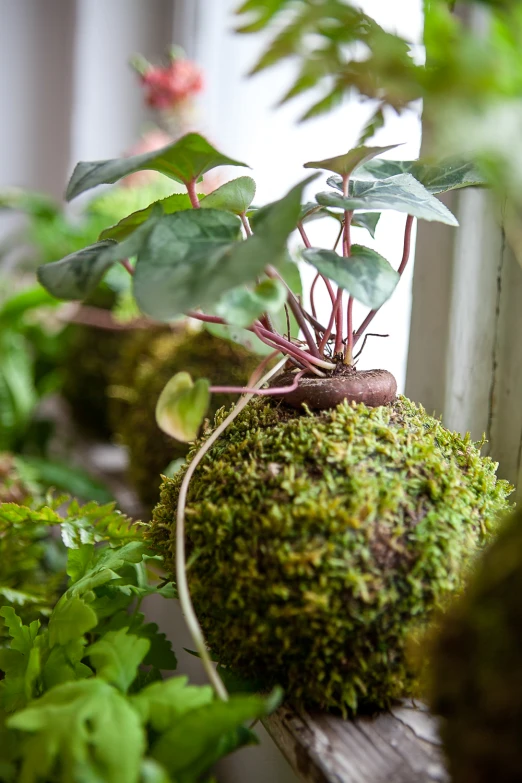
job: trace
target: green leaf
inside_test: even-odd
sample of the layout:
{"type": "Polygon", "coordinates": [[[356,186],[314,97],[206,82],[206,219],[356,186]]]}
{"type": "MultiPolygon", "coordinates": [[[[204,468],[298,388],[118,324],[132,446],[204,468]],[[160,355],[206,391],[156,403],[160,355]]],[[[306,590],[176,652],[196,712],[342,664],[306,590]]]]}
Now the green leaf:
{"type": "Polygon", "coordinates": [[[140,765],[145,749],[145,736],[137,713],[120,693],[101,679],[93,678],[57,686],[23,710],[10,717],[7,722],[8,727],[25,733],[22,745],[20,783],[37,783],[43,780],[55,780],[71,783],[80,779],[89,783],[102,780],[106,783],[138,783],[140,765]]]}
{"type": "Polygon", "coordinates": [[[138,668],[147,654],[150,644],[148,640],[128,633],[126,628],[118,631],[109,631],[103,637],[87,648],[86,652],[98,676],[126,693],[132,683],[137,676],[138,668]]]}
{"type": "Polygon", "coordinates": [[[278,265],[284,262],[287,238],[296,226],[299,217],[301,196],[304,188],[315,177],[310,177],[297,185],[286,196],[256,212],[256,234],[245,241],[238,242],[240,223],[237,217],[220,210],[196,210],[163,217],[149,235],[145,246],[139,255],[134,278],[135,297],[142,311],[158,320],[169,320],[192,308],[213,306],[226,291],[242,284],[255,281],[268,264],[278,265]]]}
{"type": "Polygon", "coordinates": [[[365,162],[370,160],[374,157],[398,146],[400,146],[396,144],[382,147],[371,147],[361,146],[353,149],[343,155],[317,161],[308,162],[304,164],[305,168],[321,169],[331,171],[342,176],[350,176],[353,170],[365,162]]]}
{"type": "Polygon", "coordinates": [[[112,500],[112,494],[105,486],[88,475],[83,469],[72,466],[72,465],[38,457],[24,456],[23,461],[32,469],[35,480],[45,487],[50,487],[84,499],[89,498],[98,503],[106,503],[112,500]]]}
{"type": "Polygon", "coordinates": [[[323,274],[335,282],[350,293],[356,299],[372,309],[377,309],[391,296],[400,278],[398,274],[391,266],[388,261],[376,252],[363,246],[353,245],[351,249],[351,254],[349,258],[339,256],[334,251],[312,248],[303,250],[303,257],[323,274]]]}
{"type": "Polygon", "coordinates": [[[376,228],[381,216],[381,213],[375,212],[355,212],[352,217],[351,226],[356,227],[363,228],[367,230],[372,238],[374,238],[376,228]]]}
{"type": "Polygon", "coordinates": [[[147,220],[151,217],[155,208],[161,207],[163,214],[172,214],[182,211],[191,210],[192,206],[188,194],[183,194],[175,193],[165,198],[152,203],[143,209],[134,212],[120,220],[118,223],[105,229],[100,235],[99,240],[107,240],[109,239],[120,242],[128,236],[147,220]]]}
{"type": "Polygon", "coordinates": [[[0,610],[0,616],[3,617],[11,639],[10,649],[20,652],[22,655],[27,656],[32,648],[40,627],[39,621],[34,621],[28,626],[24,625],[12,607],[3,606],[0,610]]]}
{"type": "Polygon", "coordinates": [[[213,692],[211,686],[195,686],[187,685],[187,677],[183,676],[153,683],[131,698],[133,706],[139,713],[143,724],[150,724],[153,730],[159,733],[165,732],[183,716],[192,710],[211,703],[213,699],[213,692]]]}
{"type": "Polygon", "coordinates": [[[58,300],[53,297],[46,291],[39,286],[23,290],[13,295],[3,303],[0,309],[0,320],[4,323],[11,323],[27,313],[30,310],[36,309],[40,307],[51,307],[59,304],[58,300]]]}
{"type": "MultiPolygon", "coordinates": [[[[465,187],[477,187],[486,185],[485,179],[472,162],[453,159],[448,159],[432,164],[421,160],[405,161],[386,160],[371,161],[356,169],[354,176],[355,181],[361,179],[367,180],[371,179],[382,180],[400,174],[410,174],[426,188],[431,194],[437,194],[465,187]]],[[[327,182],[342,191],[342,179],[332,176],[327,182]]]]}
{"type": "Polygon", "coordinates": [[[159,207],[146,222],[133,232],[130,236],[120,243],[107,240],[102,242],[98,242],[86,248],[55,262],[45,264],[37,269],[37,275],[39,282],[54,296],[60,299],[73,300],[84,299],[95,290],[109,268],[119,261],[136,255],[155,226],[160,216],[159,207]]]}
{"type": "Polygon", "coordinates": [[[0,190],[0,209],[9,209],[23,212],[32,217],[49,220],[58,215],[60,208],[58,204],[47,194],[29,191],[15,187],[11,187],[0,190]]]}
{"type": "Polygon", "coordinates": [[[216,312],[230,324],[235,326],[248,327],[261,315],[265,313],[272,315],[279,312],[286,302],[287,292],[282,282],[276,279],[269,279],[261,282],[253,290],[245,287],[237,288],[228,291],[217,305],[216,312]]]}
{"type": "Polygon", "coordinates": [[[226,273],[228,266],[225,256],[231,251],[231,246],[240,236],[240,222],[237,217],[219,210],[205,210],[201,209],[164,216],[152,230],[143,249],[139,254],[133,283],[135,298],[142,312],[159,320],[169,320],[192,308],[214,303],[225,288],[232,287],[236,282],[229,282],[226,273]]]}
{"type": "Polygon", "coordinates": [[[165,767],[178,783],[189,783],[199,778],[214,763],[223,755],[236,746],[239,740],[230,742],[229,734],[238,731],[245,722],[261,718],[274,710],[280,702],[282,692],[276,691],[267,698],[253,695],[247,696],[232,696],[227,702],[215,701],[210,704],[191,710],[177,721],[174,726],[160,737],[153,747],[151,755],[165,767]]]}
{"type": "Polygon", "coordinates": [[[77,597],[67,598],[62,597],[56,606],[51,615],[49,622],[49,642],[51,647],[58,645],[65,645],[72,641],[82,638],[84,634],[96,626],[98,621],[95,612],[82,599],[77,597]]]}
{"type": "Polygon", "coordinates": [[[201,208],[212,208],[226,210],[238,215],[245,214],[255,197],[256,187],[255,181],[246,175],[225,183],[205,197],[201,199],[200,204],[201,208]]]}
{"type": "Polygon", "coordinates": [[[154,151],[131,157],[89,162],[82,162],[77,165],[73,173],[66,192],[66,200],[71,200],[83,192],[101,184],[111,184],[128,175],[143,170],[151,170],[156,171],[178,181],[186,183],[199,179],[205,172],[222,165],[246,166],[246,164],[223,155],[204,138],[196,133],[189,133],[173,143],[158,151],[154,151]]]}
{"type": "Polygon", "coordinates": [[[256,32],[265,27],[273,18],[288,2],[288,0],[247,0],[237,9],[236,14],[251,14],[252,18],[250,22],[245,24],[238,29],[239,32],[246,33],[256,32]]]}
{"type": "Polygon", "coordinates": [[[445,205],[432,195],[410,174],[401,174],[383,180],[369,181],[352,181],[350,191],[350,195],[346,198],[339,194],[328,192],[323,192],[316,195],[318,203],[325,206],[334,207],[347,210],[362,209],[367,210],[376,210],[391,209],[430,221],[436,221],[454,226],[458,226],[458,221],[445,205]]]}
{"type": "Polygon", "coordinates": [[[209,380],[200,378],[194,383],[190,375],[186,372],[179,372],[169,380],[161,393],[156,406],[156,420],[160,428],[170,436],[182,442],[190,442],[196,438],[209,404],[209,380]]]}

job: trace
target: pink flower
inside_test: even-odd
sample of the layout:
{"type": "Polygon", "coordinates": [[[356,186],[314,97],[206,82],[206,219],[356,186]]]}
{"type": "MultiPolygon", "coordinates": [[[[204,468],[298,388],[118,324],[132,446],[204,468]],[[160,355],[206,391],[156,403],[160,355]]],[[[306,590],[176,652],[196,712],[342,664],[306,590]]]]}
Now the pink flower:
{"type": "Polygon", "coordinates": [[[201,71],[196,64],[189,60],[183,59],[175,59],[165,68],[152,66],[142,74],[142,82],[146,88],[146,103],[153,108],[163,110],[171,108],[180,102],[202,90],[203,86],[203,79],[201,71]]]}

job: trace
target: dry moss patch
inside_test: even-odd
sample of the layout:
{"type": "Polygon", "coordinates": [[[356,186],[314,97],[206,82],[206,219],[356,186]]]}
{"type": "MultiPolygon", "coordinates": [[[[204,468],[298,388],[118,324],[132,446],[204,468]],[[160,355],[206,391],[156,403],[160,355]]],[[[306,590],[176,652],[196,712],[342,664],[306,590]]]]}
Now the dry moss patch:
{"type": "MultiPolygon", "coordinates": [[[[416,681],[404,654],[411,634],[424,629],[433,612],[461,587],[467,568],[493,528],[496,515],[507,506],[508,484],[495,478],[495,464],[470,440],[451,432],[402,396],[391,406],[370,409],[345,403],[319,415],[300,415],[264,398],[251,403],[217,442],[197,470],[188,495],[187,532],[190,559],[189,580],[194,602],[211,648],[221,662],[245,676],[281,684],[294,701],[351,713],[366,705],[385,707],[394,698],[415,693],[416,681]]],[[[175,512],[182,473],[163,482],[160,504],[155,509],[150,534],[173,573],[175,512]]]]}

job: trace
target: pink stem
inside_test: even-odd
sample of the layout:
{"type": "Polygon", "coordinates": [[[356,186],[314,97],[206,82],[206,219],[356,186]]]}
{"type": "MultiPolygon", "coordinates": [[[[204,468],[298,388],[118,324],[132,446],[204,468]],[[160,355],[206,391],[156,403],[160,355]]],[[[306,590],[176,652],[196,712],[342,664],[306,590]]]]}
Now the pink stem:
{"type": "Polygon", "coordinates": [[[245,232],[248,238],[249,237],[253,235],[253,234],[249,221],[244,211],[240,214],[240,218],[242,222],[245,232]]]}
{"type": "Polygon", "coordinates": [[[259,324],[254,324],[251,329],[260,339],[268,345],[280,347],[281,353],[287,353],[297,359],[308,368],[314,365],[328,369],[327,363],[323,361],[311,356],[297,346],[276,334],[272,333],[265,329],[259,324]]]}
{"type": "Polygon", "coordinates": [[[197,180],[193,179],[185,183],[189,197],[191,203],[193,208],[200,208],[199,200],[196,189],[196,181],[197,180]]]}
{"type": "Polygon", "coordinates": [[[131,276],[133,276],[135,271],[131,264],[130,265],[129,259],[120,259],[121,264],[131,276]]]}
{"type": "Polygon", "coordinates": [[[278,387],[274,387],[267,389],[260,389],[247,387],[219,386],[212,386],[208,389],[212,393],[233,393],[242,394],[251,393],[259,395],[277,395],[289,393],[297,389],[299,380],[305,374],[306,370],[302,370],[297,373],[293,382],[290,386],[278,387]]]}
{"type": "Polygon", "coordinates": [[[354,335],[353,330],[353,306],[354,300],[353,296],[349,296],[347,310],[347,344],[345,354],[344,363],[349,366],[352,364],[354,335]]]}
{"type": "Polygon", "coordinates": [[[263,375],[269,363],[279,355],[280,355],[280,350],[275,350],[270,354],[264,357],[254,370],[248,380],[247,386],[254,386],[263,375]]]}
{"type": "Polygon", "coordinates": [[[264,270],[268,277],[273,278],[277,278],[281,280],[287,289],[287,298],[288,304],[298,323],[307,343],[311,354],[321,360],[321,355],[315,343],[311,332],[304,316],[299,302],[282,277],[279,273],[277,269],[270,265],[264,270]]]}
{"type": "Polygon", "coordinates": [[[205,322],[226,325],[227,323],[222,317],[208,315],[191,310],[186,312],[186,316],[205,322]]]}
{"type": "MultiPolygon", "coordinates": [[[[406,220],[405,229],[403,249],[403,253],[400,265],[398,269],[398,273],[401,277],[407,265],[409,258],[411,242],[411,233],[414,216],[408,215],[406,220]]],[[[362,323],[357,330],[354,336],[354,347],[373,319],[380,308],[378,308],[369,312],[362,323]]]]}
{"type": "Polygon", "coordinates": [[[297,227],[300,233],[306,248],[310,248],[311,244],[308,238],[303,225],[300,221],[297,225],[297,227]]]}
{"type": "Polygon", "coordinates": [[[340,286],[337,292],[337,296],[335,306],[335,310],[336,334],[334,352],[339,354],[342,350],[343,316],[342,304],[343,290],[340,286]]]}
{"type": "MultiPolygon", "coordinates": [[[[329,322],[326,330],[323,335],[323,337],[319,346],[320,353],[324,352],[327,342],[332,333],[334,323],[337,319],[337,315],[342,303],[342,289],[339,288],[337,297],[331,313],[329,322]]],[[[336,331],[335,340],[335,352],[337,352],[337,345],[339,341],[342,348],[342,333],[339,339],[336,331]]],[[[342,330],[342,323],[341,328],[342,330]]]]}

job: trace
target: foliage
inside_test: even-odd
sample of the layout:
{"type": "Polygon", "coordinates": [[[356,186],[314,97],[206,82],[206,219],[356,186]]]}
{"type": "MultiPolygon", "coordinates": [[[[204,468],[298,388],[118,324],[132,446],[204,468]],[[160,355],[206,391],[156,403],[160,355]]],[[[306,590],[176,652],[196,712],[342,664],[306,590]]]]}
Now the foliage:
{"type": "Polygon", "coordinates": [[[518,780],[522,769],[522,749],[519,741],[522,722],[522,689],[521,685],[522,613],[519,597],[522,586],[522,518],[519,510],[502,527],[496,540],[485,553],[465,592],[442,621],[439,633],[432,640],[432,687],[431,702],[435,713],[442,716],[441,732],[453,780],[457,783],[473,780],[482,783],[493,780],[503,783],[518,780]]]}
{"type": "MultiPolygon", "coordinates": [[[[346,402],[322,414],[298,413],[268,400],[252,401],[222,435],[197,468],[188,492],[186,521],[189,568],[187,573],[194,603],[214,657],[247,678],[262,676],[267,684],[279,681],[293,701],[352,713],[366,706],[385,707],[392,699],[416,692],[415,674],[405,658],[408,641],[428,623],[435,612],[460,590],[470,562],[494,530],[497,513],[507,508],[508,483],[495,478],[495,464],[470,439],[451,432],[408,400],[400,397],[394,405],[371,409],[346,402]]],[[[199,440],[191,450],[186,465],[171,479],[164,479],[160,503],[155,509],[149,535],[174,571],[174,529],[179,488],[190,461],[202,444],[199,440]]]]}
{"type": "MultiPolygon", "coordinates": [[[[276,707],[280,696],[237,695],[225,703],[215,702],[210,686],[192,687],[183,676],[162,681],[160,670],[174,670],[177,662],[169,642],[154,623],[147,623],[139,610],[141,600],[152,593],[169,597],[174,593],[171,585],[159,583],[153,571],[158,559],[148,550],[140,525],[133,525],[111,506],[80,505],[72,501],[62,516],[54,506],[29,507],[12,504],[0,504],[0,523],[27,540],[36,540],[34,532],[58,523],[67,552],[68,583],[49,609],[45,625],[38,620],[25,624],[12,606],[4,603],[0,611],[9,641],[0,650],[0,779],[6,781],[73,783],[80,780],[99,780],[130,783],[147,780],[182,783],[193,783],[208,778],[210,765],[236,748],[256,739],[242,724],[260,718],[276,707]]],[[[34,547],[25,554],[36,563],[39,556],[34,547]]]]}
{"type": "MultiPolygon", "coordinates": [[[[69,198],[101,183],[110,183],[133,172],[151,169],[183,182],[188,194],[156,201],[128,217],[104,234],[106,238],[37,270],[39,279],[51,294],[64,299],[83,299],[91,295],[107,270],[135,255],[135,267],[126,267],[133,276],[133,292],[137,305],[145,315],[167,323],[185,314],[201,319],[209,330],[244,344],[256,342],[286,355],[295,366],[319,377],[332,372],[340,360],[353,367],[353,348],[377,310],[393,292],[408,260],[413,216],[457,226],[456,219],[435,194],[456,188],[482,185],[484,180],[469,162],[452,159],[435,163],[374,160],[389,148],[359,146],[342,155],[308,163],[304,166],[334,172],[327,182],[331,189],[302,204],[304,191],[318,175],[305,179],[280,199],[259,209],[252,207],[256,183],[246,175],[225,183],[212,193],[200,198],[196,192],[200,175],[221,164],[243,165],[216,150],[201,135],[190,133],[159,151],[129,158],[78,164],[68,188],[69,198]],[[285,280],[289,266],[287,243],[297,228],[306,246],[302,257],[314,267],[332,295],[332,313],[327,326],[317,321],[312,291],[310,313],[285,280]],[[394,269],[386,258],[365,245],[351,243],[351,229],[358,227],[374,234],[381,211],[388,209],[407,214],[403,259],[398,270],[394,269]],[[338,234],[333,249],[311,247],[304,224],[311,219],[335,219],[338,234]],[[372,310],[358,330],[352,324],[352,308],[355,298],[372,310]],[[335,297],[329,279],[339,286],[335,297]],[[347,310],[343,300],[344,291],[348,294],[347,310]],[[336,249],[342,239],[342,252],[336,249]]],[[[164,397],[158,411],[165,430],[187,441],[196,434],[206,412],[207,391],[199,396],[201,405],[185,404],[197,391],[188,377],[181,386],[176,379],[169,387],[168,409],[175,412],[176,423],[165,414],[164,397]]],[[[214,388],[201,380],[197,387],[213,393],[214,388]]]]}

